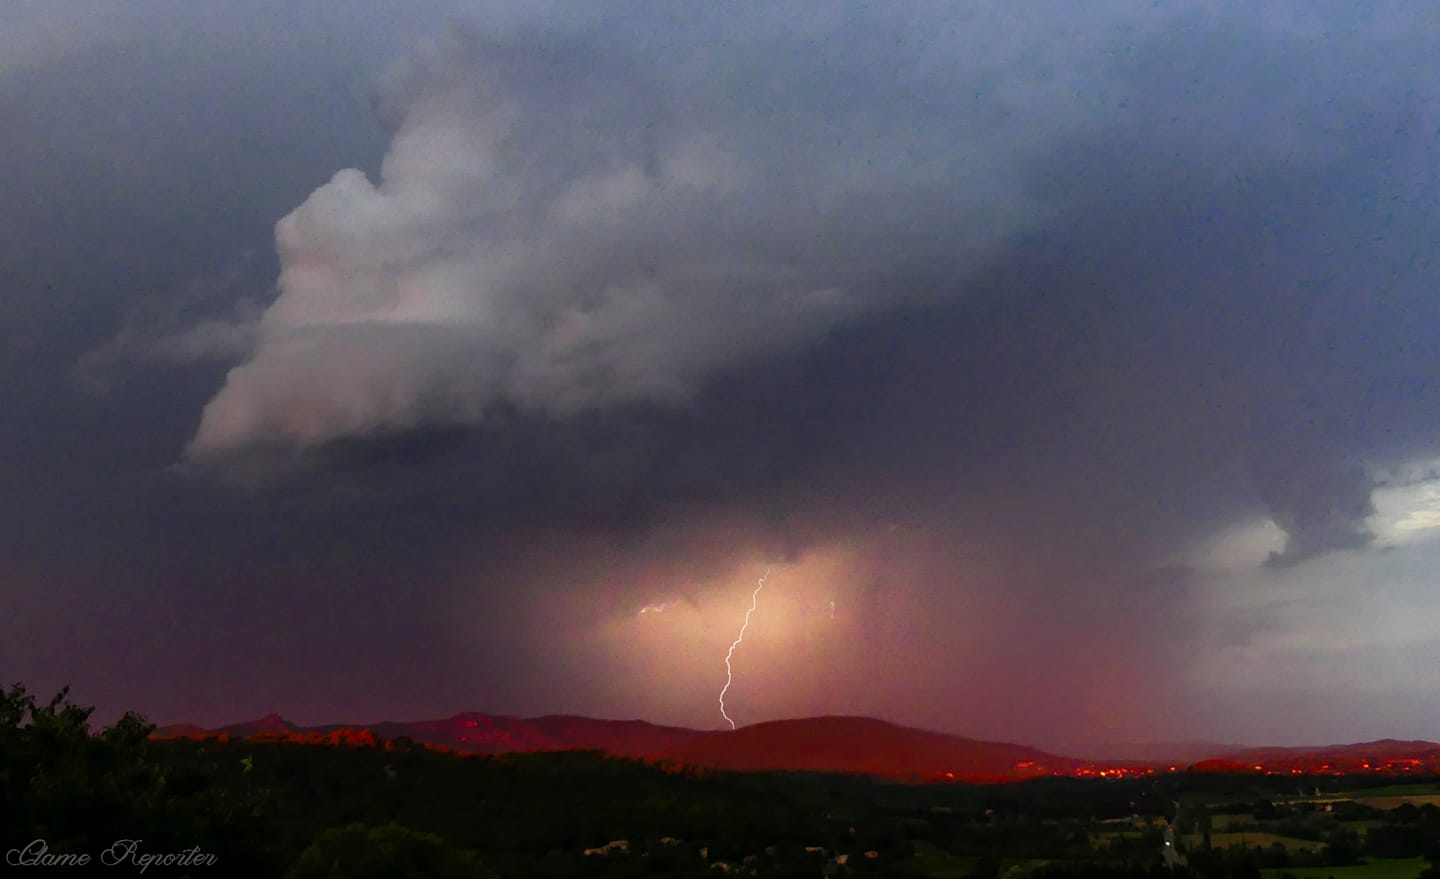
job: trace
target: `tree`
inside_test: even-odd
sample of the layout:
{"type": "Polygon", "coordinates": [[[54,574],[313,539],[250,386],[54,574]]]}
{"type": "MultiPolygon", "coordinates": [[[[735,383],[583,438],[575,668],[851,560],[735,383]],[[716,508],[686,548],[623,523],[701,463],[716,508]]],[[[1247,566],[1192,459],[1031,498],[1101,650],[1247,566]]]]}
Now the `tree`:
{"type": "Polygon", "coordinates": [[[63,688],[43,706],[19,683],[0,693],[0,825],[9,839],[28,840],[44,837],[53,848],[86,849],[140,831],[149,832],[165,825],[160,817],[166,805],[163,770],[148,758],[148,737],[154,728],[138,715],[128,713],[98,736],[90,734],[89,719],[94,710],[68,701],[68,688],[63,688]]]}
{"type": "Polygon", "coordinates": [[[382,826],[350,825],[323,831],[300,856],[287,874],[290,879],[492,879],[496,876],[474,853],[453,848],[437,835],[415,831],[394,823],[382,826]]]}
{"type": "Polygon", "coordinates": [[[1331,866],[1349,866],[1361,863],[1362,845],[1359,834],[1354,831],[1344,827],[1336,827],[1327,838],[1327,844],[1324,849],[1324,855],[1326,863],[1331,866]]]}
{"type": "Polygon", "coordinates": [[[998,879],[1000,872],[1000,866],[997,860],[989,853],[985,853],[976,862],[969,875],[969,879],[998,879]]]}
{"type": "Polygon", "coordinates": [[[1417,877],[1417,879],[1440,879],[1440,835],[1426,844],[1422,853],[1429,865],[1417,877]]]}

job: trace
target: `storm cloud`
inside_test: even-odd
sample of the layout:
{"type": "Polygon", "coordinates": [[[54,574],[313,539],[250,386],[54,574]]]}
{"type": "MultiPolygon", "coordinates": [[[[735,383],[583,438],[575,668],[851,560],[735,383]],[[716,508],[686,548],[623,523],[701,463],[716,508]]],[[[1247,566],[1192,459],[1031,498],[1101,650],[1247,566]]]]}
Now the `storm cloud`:
{"type": "Polygon", "coordinates": [[[869,713],[964,733],[1051,743],[1161,736],[1288,740],[1430,735],[1440,691],[1404,669],[1440,658],[1432,578],[1440,449],[1437,85],[1428,72],[1440,22],[1412,4],[1274,3],[1253,11],[1206,2],[879,7],[851,4],[483,6],[371,20],[359,13],[215,12],[136,6],[118,43],[66,62],[101,36],[56,24],[56,52],[0,68],[21,159],[1,160],[4,275],[0,442],[0,547],[19,587],[5,607],[26,668],[170,719],[224,722],[276,709],[314,723],[482,710],[586,713],[711,726],[718,664],[760,570],[776,567],[728,702],[741,722],[811,712],[869,713]],[[141,26],[177,14],[211,52],[141,26]],[[41,657],[79,639],[86,659],[47,665],[41,657]],[[1306,728],[1288,729],[1260,709],[1282,703],[1306,728]]]}
{"type": "Polygon", "coordinates": [[[770,354],[800,350],[874,311],[954,295],[985,258],[1048,215],[1027,177],[1048,153],[1114,125],[1126,90],[1112,56],[1172,18],[1130,3],[1099,19],[1062,4],[1016,15],[989,8],[967,18],[860,10],[797,18],[794,10],[770,6],[675,22],[671,41],[655,43],[656,10],[636,5],[617,19],[491,36],[477,25],[456,27],[396,66],[379,86],[378,110],[395,132],[376,184],[356,169],[341,171],[277,226],[280,294],[260,321],[258,347],[211,402],[189,452],[198,458],[270,444],[302,446],[438,423],[479,423],[500,404],[556,416],[640,402],[682,406],[716,375],[770,354]]]}
{"type": "MultiPolygon", "coordinates": [[[[394,132],[376,184],[355,168],[342,171],[278,224],[279,295],[248,332],[255,348],[206,407],[188,456],[211,462],[258,449],[292,449],[440,425],[480,425],[504,410],[560,419],[625,406],[693,407],[703,388],[747,363],[813,349],[839,329],[903,307],[933,307],[984,292],[986,271],[1026,241],[1138,197],[1141,212],[1202,186],[1213,211],[1275,210],[1245,190],[1287,179],[1296,187],[1344,173],[1362,154],[1435,122],[1434,89],[1412,75],[1432,23],[1395,5],[1357,16],[1337,6],[1218,13],[1204,4],[1110,4],[1101,15],[1060,3],[1011,12],[984,6],[963,17],[936,8],[914,15],[855,8],[801,17],[783,6],[677,19],[639,3],[601,21],[582,15],[456,24],[394,65],[377,84],[376,113],[394,132]],[[1105,202],[1096,204],[1087,159],[1101,164],[1105,202]]],[[[1280,427],[1251,450],[1253,478],[1293,541],[1276,563],[1366,544],[1364,472],[1284,449],[1330,441],[1280,427]]],[[[1281,224],[1305,228],[1305,216],[1238,218],[1285,248],[1281,224]]],[[[1258,265],[1245,276],[1210,283],[1326,285],[1334,280],[1270,279],[1258,265]]],[[[1253,316],[1264,321],[1276,293],[1254,290],[1253,316]]],[[[1182,260],[1222,258],[1189,254],[1173,239],[1164,245],[1182,260]]],[[[203,325],[180,340],[213,337],[203,325]]]]}

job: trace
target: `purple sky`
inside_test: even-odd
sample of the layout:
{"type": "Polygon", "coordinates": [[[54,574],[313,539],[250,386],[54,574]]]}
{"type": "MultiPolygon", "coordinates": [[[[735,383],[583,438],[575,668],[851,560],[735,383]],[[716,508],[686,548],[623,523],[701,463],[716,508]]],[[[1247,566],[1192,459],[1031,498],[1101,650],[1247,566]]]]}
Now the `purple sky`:
{"type": "Polygon", "coordinates": [[[0,672],[44,693],[64,684],[107,717],[131,707],[161,722],[224,723],[275,711],[302,723],[415,719],[459,712],[573,713],[719,728],[725,655],[768,566],[725,705],[737,722],[839,712],[1053,747],[1164,738],[1288,744],[1440,736],[1440,210],[1440,86],[1431,72],[1440,19],[1413,3],[1267,3],[1261,12],[1184,2],[908,4],[605,4],[421,4],[400,15],[370,0],[300,13],[286,3],[20,3],[0,42],[0,618],[0,672]]]}

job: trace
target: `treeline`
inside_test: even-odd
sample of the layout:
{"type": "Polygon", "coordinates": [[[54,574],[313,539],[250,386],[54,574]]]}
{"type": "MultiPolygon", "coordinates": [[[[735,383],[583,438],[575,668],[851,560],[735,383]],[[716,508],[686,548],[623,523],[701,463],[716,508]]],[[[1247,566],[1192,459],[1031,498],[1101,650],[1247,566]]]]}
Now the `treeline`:
{"type": "MultiPolygon", "coordinates": [[[[1110,782],[1051,780],[994,788],[947,785],[901,785],[865,777],[778,773],[689,775],[587,752],[464,757],[384,740],[352,746],[149,738],[154,727],[133,713],[93,735],[90,710],[71,703],[64,691],[42,704],[19,685],[0,692],[0,847],[10,866],[65,867],[58,875],[128,875],[101,860],[119,856],[146,876],[330,879],[689,876],[926,876],[936,857],[953,858],[944,875],[986,879],[1258,879],[1260,867],[1296,864],[1283,850],[1198,849],[1173,873],[1162,865],[1163,831],[1153,823],[1141,832],[1114,834],[1099,821],[1128,813],[1172,820],[1189,779],[1110,782]]],[[[1411,806],[1368,816],[1380,822],[1362,839],[1327,815],[1274,809],[1263,795],[1255,805],[1255,823],[1327,835],[1322,864],[1353,863],[1364,857],[1430,856],[1440,835],[1440,808],[1411,806]]],[[[1203,799],[1220,792],[1216,778],[1195,780],[1203,799]]]]}
{"type": "Polygon", "coordinates": [[[865,787],[827,787],[788,776],[726,776],[698,778],[597,754],[573,752],[485,757],[447,755],[417,747],[340,747],[236,741],[152,740],[152,725],[132,714],[92,736],[89,709],[71,704],[65,691],[43,704],[18,685],[0,693],[0,850],[40,867],[58,863],[35,859],[36,841],[43,841],[45,857],[90,855],[90,868],[120,840],[140,840],[142,851],[158,855],[198,850],[214,860],[203,865],[155,863],[144,875],[295,877],[528,877],[715,876],[714,862],[731,863],[755,875],[917,875],[899,864],[908,856],[900,819],[864,796],[865,787]],[[583,852],[623,839],[627,845],[602,856],[583,852]]]}

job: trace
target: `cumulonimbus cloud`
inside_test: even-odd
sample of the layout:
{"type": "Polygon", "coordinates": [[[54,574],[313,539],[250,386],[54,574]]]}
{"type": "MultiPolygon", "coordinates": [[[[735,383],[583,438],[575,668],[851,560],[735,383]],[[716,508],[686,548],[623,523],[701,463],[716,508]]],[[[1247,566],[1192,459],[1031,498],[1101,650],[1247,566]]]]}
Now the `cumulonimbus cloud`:
{"type": "MultiPolygon", "coordinates": [[[[380,84],[379,111],[395,133],[376,181],[357,169],[342,170],[277,225],[279,293],[257,325],[255,347],[207,406],[187,453],[198,460],[261,447],[301,448],[427,424],[477,424],[499,406],[552,417],[626,404],[682,405],[715,375],[760,357],[796,350],[875,310],[952,293],[1001,244],[1048,217],[1037,162],[1121,131],[1161,157],[1199,151],[1218,177],[1235,176],[1267,158],[1294,163],[1328,156],[1332,133],[1311,119],[1316,88],[1264,70],[1238,84],[1221,66],[1183,51],[1191,43],[1273,42],[1277,52],[1338,31],[1325,18],[1292,8],[1219,20],[1207,4],[1126,2],[1097,11],[1074,4],[983,4],[960,16],[951,7],[895,11],[782,3],[661,17],[644,3],[595,21],[582,12],[494,29],[457,29],[413,53],[380,84]]],[[[1390,40],[1397,14],[1378,15],[1349,25],[1338,51],[1390,40]]]]}
{"type": "Polygon", "coordinates": [[[994,21],[908,55],[852,22],[713,52],[709,61],[678,50],[651,57],[615,42],[511,37],[497,42],[459,28],[406,58],[380,86],[379,111],[395,132],[376,183],[354,168],[341,171],[276,226],[281,271],[277,296],[259,322],[253,355],[234,369],[207,408],[188,453],[201,458],[262,446],[304,447],[429,423],[478,423],[498,404],[554,416],[635,402],[681,405],[713,374],[754,358],[804,345],[874,309],[929,296],[1042,213],[1021,182],[1028,161],[1104,113],[1104,108],[1072,106],[1096,72],[1065,60],[1094,49],[1106,27],[1093,25],[1082,40],[1065,41],[1062,27],[1019,32],[997,14],[994,21]],[[1023,49],[1052,59],[1034,71],[1017,64],[1023,49]]]}

